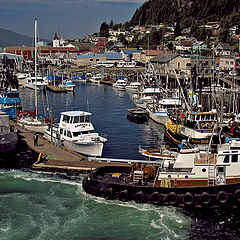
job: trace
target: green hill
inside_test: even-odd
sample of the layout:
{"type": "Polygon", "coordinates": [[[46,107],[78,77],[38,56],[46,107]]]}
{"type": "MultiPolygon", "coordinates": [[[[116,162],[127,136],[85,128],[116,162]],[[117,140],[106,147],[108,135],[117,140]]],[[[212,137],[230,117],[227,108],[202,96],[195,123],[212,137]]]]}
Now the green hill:
{"type": "MultiPolygon", "coordinates": [[[[23,46],[21,45],[29,46],[33,46],[33,38],[19,34],[10,30],[5,29],[1,28],[0,29],[0,47],[13,46],[23,46]]],[[[49,41],[47,40],[42,40],[45,41],[49,41]]]]}
{"type": "Polygon", "coordinates": [[[182,27],[190,27],[193,21],[203,22],[214,21],[219,21],[223,25],[240,25],[240,0],[170,0],[150,0],[146,2],[138,9],[136,11],[130,22],[131,25],[140,25],[142,26],[150,24],[171,23],[178,21],[180,22],[182,27]]]}

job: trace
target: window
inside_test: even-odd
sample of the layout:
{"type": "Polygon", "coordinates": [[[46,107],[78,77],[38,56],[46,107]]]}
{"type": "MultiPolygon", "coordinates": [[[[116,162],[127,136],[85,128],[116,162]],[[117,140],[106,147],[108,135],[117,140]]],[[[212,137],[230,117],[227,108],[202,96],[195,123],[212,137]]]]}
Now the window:
{"type": "Polygon", "coordinates": [[[238,155],[232,155],[232,162],[238,162],[238,155]]]}
{"type": "Polygon", "coordinates": [[[90,122],[90,116],[87,115],[86,118],[85,122],[90,122]]]}
{"type": "Polygon", "coordinates": [[[73,132],[73,137],[78,137],[76,136],[80,135],[80,132],[73,132]]]}
{"type": "Polygon", "coordinates": [[[75,116],[77,117],[74,117],[73,122],[74,123],[78,123],[79,121],[79,116],[75,116]]]}
{"type": "Polygon", "coordinates": [[[89,59],[90,62],[93,62],[93,59],[89,59]]]}
{"type": "Polygon", "coordinates": [[[63,132],[63,129],[60,128],[60,134],[64,133],[63,132]]]}
{"type": "Polygon", "coordinates": [[[229,155],[226,155],[223,162],[225,163],[229,163],[229,155]]]}
{"type": "Polygon", "coordinates": [[[84,122],[84,116],[80,116],[80,122],[84,122]]]}
{"type": "Polygon", "coordinates": [[[71,138],[72,136],[71,137],[71,132],[67,131],[67,136],[71,138]]]}
{"type": "Polygon", "coordinates": [[[63,121],[67,123],[69,123],[69,121],[70,117],[66,115],[63,116],[63,121]]]}

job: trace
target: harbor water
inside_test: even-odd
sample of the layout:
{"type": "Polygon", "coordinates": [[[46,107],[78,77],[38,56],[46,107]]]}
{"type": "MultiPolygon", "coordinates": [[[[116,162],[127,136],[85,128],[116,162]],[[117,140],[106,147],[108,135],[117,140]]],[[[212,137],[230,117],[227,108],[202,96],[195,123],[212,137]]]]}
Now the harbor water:
{"type": "MultiPolygon", "coordinates": [[[[44,239],[95,240],[168,239],[239,239],[239,215],[233,210],[196,210],[157,206],[146,204],[137,204],[133,202],[108,201],[85,193],[81,186],[84,175],[76,176],[70,176],[66,174],[37,172],[30,169],[29,164],[36,160],[36,155],[21,142],[17,153],[9,158],[1,161],[0,180],[0,239],[44,239]]],[[[143,124],[137,124],[128,120],[126,116],[126,109],[133,107],[130,94],[116,90],[109,86],[80,83],[75,87],[75,94],[66,94],[42,93],[38,94],[39,114],[43,115],[47,114],[47,109],[52,110],[55,120],[59,119],[60,112],[74,110],[83,110],[92,112],[92,122],[95,127],[96,131],[108,137],[109,142],[104,146],[103,157],[131,159],[143,159],[138,152],[138,146],[153,148],[159,147],[162,143],[164,127],[150,121],[143,124]]],[[[34,111],[34,90],[20,89],[23,108],[34,111]]]]}

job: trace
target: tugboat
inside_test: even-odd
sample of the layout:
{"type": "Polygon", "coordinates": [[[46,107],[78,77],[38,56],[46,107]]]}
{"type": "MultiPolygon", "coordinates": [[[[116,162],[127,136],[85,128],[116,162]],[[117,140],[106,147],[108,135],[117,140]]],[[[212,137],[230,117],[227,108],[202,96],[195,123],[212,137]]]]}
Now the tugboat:
{"type": "Polygon", "coordinates": [[[229,207],[240,206],[240,139],[232,139],[225,143],[218,146],[218,153],[200,152],[198,148],[192,149],[181,149],[174,162],[167,160],[147,164],[141,163],[135,163],[131,166],[107,166],[98,168],[87,175],[83,180],[83,188],[87,193],[102,197],[106,199],[119,200],[124,202],[129,201],[134,201],[137,203],[148,203],[158,205],[170,205],[182,207],[211,207],[215,208],[224,206],[229,207]]]}

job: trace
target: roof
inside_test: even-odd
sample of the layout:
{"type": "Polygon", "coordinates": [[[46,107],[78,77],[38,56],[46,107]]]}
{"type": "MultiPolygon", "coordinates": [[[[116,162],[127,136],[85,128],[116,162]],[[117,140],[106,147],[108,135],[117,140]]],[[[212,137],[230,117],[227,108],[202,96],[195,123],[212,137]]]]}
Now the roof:
{"type": "Polygon", "coordinates": [[[81,59],[90,58],[94,58],[105,57],[105,55],[104,54],[96,53],[89,52],[89,53],[77,56],[76,59],[81,59]]]}
{"type": "Polygon", "coordinates": [[[169,53],[171,54],[167,53],[163,53],[163,54],[158,55],[150,60],[150,62],[162,63],[166,63],[170,61],[179,56],[180,56],[179,54],[169,53]]]}
{"type": "Polygon", "coordinates": [[[106,60],[122,60],[122,54],[117,52],[106,52],[102,54],[98,53],[93,53],[91,52],[89,53],[75,57],[78,59],[93,58],[106,57],[106,60]]]}
{"type": "Polygon", "coordinates": [[[88,115],[91,116],[89,115],[93,115],[91,113],[82,111],[68,111],[66,112],[61,112],[61,115],[64,115],[72,117],[75,116],[81,116],[86,115],[84,116],[88,115]]]}
{"type": "Polygon", "coordinates": [[[127,54],[140,53],[142,52],[139,50],[123,50],[121,51],[125,54],[127,54]]]}
{"type": "Polygon", "coordinates": [[[122,54],[117,52],[105,52],[105,54],[103,55],[105,55],[107,60],[122,60],[123,58],[122,59],[122,54]]]}

